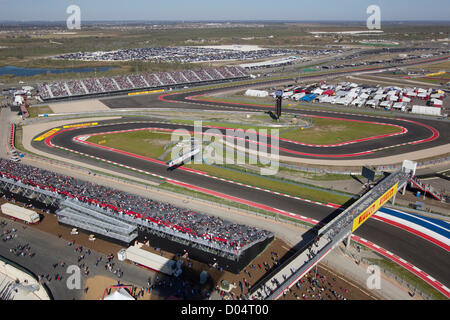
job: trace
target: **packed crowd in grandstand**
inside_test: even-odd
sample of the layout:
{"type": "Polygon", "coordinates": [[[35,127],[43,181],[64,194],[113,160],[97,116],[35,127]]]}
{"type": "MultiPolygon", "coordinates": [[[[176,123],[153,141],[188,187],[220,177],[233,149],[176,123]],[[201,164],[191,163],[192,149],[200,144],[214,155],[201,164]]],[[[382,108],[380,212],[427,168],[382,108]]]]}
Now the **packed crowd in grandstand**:
{"type": "Polygon", "coordinates": [[[312,56],[342,52],[341,49],[294,50],[290,49],[271,48],[252,50],[239,50],[218,48],[206,47],[153,47],[149,48],[139,48],[127,49],[105,52],[81,52],[65,54],[53,57],[56,59],[80,60],[87,61],[129,61],[133,60],[154,61],[174,62],[189,63],[199,62],[241,60],[239,61],[262,59],[279,56],[290,55],[305,55],[312,56]]]}
{"type": "Polygon", "coordinates": [[[31,186],[57,193],[70,198],[75,198],[80,201],[101,206],[114,212],[126,214],[150,221],[156,225],[162,225],[168,227],[177,232],[188,234],[194,242],[196,238],[207,240],[222,246],[229,248],[239,249],[243,246],[270,236],[271,232],[253,227],[233,223],[228,221],[189,210],[176,207],[167,203],[159,202],[92,183],[79,180],[72,177],[64,176],[34,167],[9,161],[4,159],[0,159],[0,177],[11,179],[31,186]]]}
{"type": "Polygon", "coordinates": [[[248,77],[247,73],[243,68],[235,66],[226,66],[228,67],[209,68],[209,69],[168,72],[136,74],[125,76],[117,76],[110,78],[97,78],[47,83],[40,83],[37,87],[41,98],[45,100],[49,99],[75,96],[92,95],[102,93],[110,93],[114,92],[148,88],[152,88],[191,83],[214,81],[248,77]]]}

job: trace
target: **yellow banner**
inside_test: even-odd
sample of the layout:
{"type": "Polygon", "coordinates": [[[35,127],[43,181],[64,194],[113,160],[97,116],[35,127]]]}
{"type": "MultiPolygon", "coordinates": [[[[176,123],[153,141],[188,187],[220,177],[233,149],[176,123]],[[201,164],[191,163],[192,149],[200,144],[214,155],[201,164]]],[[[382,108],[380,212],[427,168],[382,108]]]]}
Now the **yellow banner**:
{"type": "Polygon", "coordinates": [[[430,77],[442,75],[446,74],[446,72],[442,71],[444,72],[431,73],[426,75],[426,77],[430,77]]]}
{"type": "Polygon", "coordinates": [[[160,93],[165,91],[161,89],[161,90],[145,91],[140,92],[136,92],[128,93],[129,96],[136,95],[147,94],[156,93],[160,93]]]}
{"type": "Polygon", "coordinates": [[[79,127],[94,126],[99,124],[96,122],[92,122],[94,123],[86,123],[82,124],[68,125],[62,127],[66,129],[69,128],[77,128],[79,127]]]}
{"type": "Polygon", "coordinates": [[[354,219],[352,232],[353,232],[358,228],[368,219],[376,212],[389,200],[397,193],[398,185],[398,183],[397,183],[391,188],[371,205],[365,210],[357,217],[354,219]]]}
{"type": "Polygon", "coordinates": [[[35,139],[33,140],[36,141],[41,141],[49,137],[60,130],[62,129],[59,128],[55,128],[51,130],[35,139]]]}

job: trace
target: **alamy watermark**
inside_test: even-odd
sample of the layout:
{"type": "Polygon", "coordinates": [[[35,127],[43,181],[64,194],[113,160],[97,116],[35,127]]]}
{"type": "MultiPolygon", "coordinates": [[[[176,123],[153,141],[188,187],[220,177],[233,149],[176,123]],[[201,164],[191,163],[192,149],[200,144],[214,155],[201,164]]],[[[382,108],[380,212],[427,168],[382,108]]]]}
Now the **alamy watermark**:
{"type": "Polygon", "coordinates": [[[70,30],[77,30],[81,29],[81,10],[79,6],[75,5],[71,5],[67,7],[66,12],[68,14],[70,14],[66,21],[67,28],[70,30]]]}
{"type": "Polygon", "coordinates": [[[381,289],[381,276],[380,267],[376,265],[369,265],[367,269],[367,273],[370,274],[370,275],[366,281],[366,285],[369,290],[377,290],[381,289]]]}
{"type": "Polygon", "coordinates": [[[81,288],[81,272],[80,268],[76,265],[71,265],[67,267],[66,273],[70,274],[66,281],[66,285],[69,290],[80,290],[81,288]]]}
{"type": "Polygon", "coordinates": [[[367,20],[367,28],[370,30],[378,29],[377,30],[381,29],[381,10],[379,6],[377,5],[371,5],[367,8],[366,13],[371,16],[369,16],[367,20]]]}
{"type": "Polygon", "coordinates": [[[231,165],[241,165],[248,164],[260,166],[260,175],[274,175],[278,172],[279,164],[279,129],[270,129],[270,135],[267,129],[261,128],[257,131],[254,129],[242,129],[224,128],[220,130],[217,128],[203,128],[202,121],[194,121],[194,133],[182,128],[172,131],[171,142],[176,145],[172,148],[170,166],[182,163],[206,164],[231,165]]]}

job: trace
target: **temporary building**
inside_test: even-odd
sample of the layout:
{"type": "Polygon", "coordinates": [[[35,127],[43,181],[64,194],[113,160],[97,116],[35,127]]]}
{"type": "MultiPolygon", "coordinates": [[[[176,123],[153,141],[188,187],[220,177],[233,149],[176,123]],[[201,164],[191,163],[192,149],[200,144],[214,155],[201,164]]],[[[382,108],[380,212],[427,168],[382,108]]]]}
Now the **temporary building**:
{"type": "Polygon", "coordinates": [[[291,98],[298,101],[299,100],[305,96],[307,94],[303,92],[300,93],[294,94],[291,98]]]}
{"type": "Polygon", "coordinates": [[[408,103],[411,102],[411,98],[407,97],[403,96],[405,97],[401,97],[403,98],[399,99],[399,102],[404,102],[408,103]]]}
{"type": "Polygon", "coordinates": [[[442,107],[443,105],[443,101],[438,99],[433,99],[433,106],[436,107],[442,107]]]}
{"type": "Polygon", "coordinates": [[[383,101],[380,103],[380,107],[385,107],[383,108],[390,109],[392,107],[393,103],[392,101],[383,101]]]}
{"type": "Polygon", "coordinates": [[[369,97],[370,96],[366,93],[362,93],[359,97],[361,99],[368,99],[369,97]]]}
{"type": "Polygon", "coordinates": [[[301,100],[304,101],[309,102],[313,100],[315,100],[313,99],[317,97],[317,95],[315,94],[312,94],[308,95],[302,98],[301,100]]]}
{"type": "Polygon", "coordinates": [[[246,96],[257,97],[266,97],[270,94],[267,91],[259,90],[248,89],[245,93],[246,96]]]}
{"type": "Polygon", "coordinates": [[[426,99],[428,98],[428,94],[425,92],[421,92],[423,93],[419,93],[418,92],[417,97],[421,99],[426,99]]]}
{"type": "Polygon", "coordinates": [[[359,98],[354,100],[351,102],[351,105],[359,107],[363,106],[366,102],[366,99],[363,99],[359,98]]]}
{"type": "Polygon", "coordinates": [[[1,209],[2,213],[11,217],[24,221],[28,223],[36,223],[40,221],[40,218],[38,214],[34,211],[9,203],[4,203],[6,204],[1,205],[1,209]]]}
{"type": "Polygon", "coordinates": [[[284,92],[282,96],[283,98],[287,98],[291,97],[294,93],[293,91],[287,91],[289,92],[284,92]]]}
{"type": "Polygon", "coordinates": [[[397,102],[393,104],[392,108],[396,109],[400,109],[402,111],[406,111],[407,103],[405,102],[397,102]]]}
{"type": "Polygon", "coordinates": [[[366,105],[374,108],[378,105],[378,101],[376,100],[370,100],[366,102],[366,105]]]}
{"type": "Polygon", "coordinates": [[[337,91],[336,94],[338,96],[346,96],[347,95],[347,91],[339,90],[341,91],[337,91]]]}
{"type": "Polygon", "coordinates": [[[354,98],[358,97],[358,93],[354,92],[350,92],[345,96],[348,98],[354,98]]]}
{"type": "Polygon", "coordinates": [[[320,95],[322,96],[317,97],[317,101],[321,103],[330,103],[331,99],[331,97],[324,95],[320,95]]]}
{"type": "Polygon", "coordinates": [[[436,93],[429,96],[431,97],[429,98],[434,99],[442,99],[444,96],[444,94],[436,93]]]}
{"type": "Polygon", "coordinates": [[[389,101],[397,101],[400,99],[398,97],[394,95],[391,95],[388,97],[389,101]]]}
{"type": "Polygon", "coordinates": [[[432,115],[436,116],[440,116],[441,114],[441,108],[434,107],[422,106],[414,105],[411,112],[417,114],[432,115]]]}
{"type": "Polygon", "coordinates": [[[374,96],[373,99],[374,100],[382,100],[383,99],[383,95],[382,94],[378,94],[374,96]]]}
{"type": "Polygon", "coordinates": [[[177,265],[176,261],[168,259],[158,255],[142,249],[137,246],[131,246],[125,250],[125,255],[126,259],[141,265],[155,271],[163,273],[169,275],[173,275],[177,276],[181,273],[181,269],[177,268],[177,265]]]}
{"type": "Polygon", "coordinates": [[[321,95],[323,92],[323,90],[319,88],[316,89],[311,92],[318,95],[321,95]]]}
{"type": "Polygon", "coordinates": [[[22,96],[18,95],[17,94],[14,98],[14,100],[13,105],[15,106],[19,106],[23,104],[24,102],[24,98],[22,96]]]}

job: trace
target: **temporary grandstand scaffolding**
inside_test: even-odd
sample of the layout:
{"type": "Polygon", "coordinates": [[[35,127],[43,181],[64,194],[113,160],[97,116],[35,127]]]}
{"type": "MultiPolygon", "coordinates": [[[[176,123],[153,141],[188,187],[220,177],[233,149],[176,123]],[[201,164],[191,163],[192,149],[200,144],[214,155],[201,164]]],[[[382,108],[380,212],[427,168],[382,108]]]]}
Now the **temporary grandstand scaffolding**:
{"type": "Polygon", "coordinates": [[[50,206],[58,203],[62,198],[59,194],[46,190],[40,188],[35,186],[31,186],[15,180],[3,177],[0,174],[0,190],[4,190],[14,194],[17,194],[27,198],[50,206]]]}
{"type": "MultiPolygon", "coordinates": [[[[227,229],[225,239],[219,231],[214,229],[197,232],[177,224],[177,222],[160,216],[160,209],[144,214],[122,209],[115,204],[102,203],[94,199],[88,198],[69,192],[63,188],[55,190],[55,186],[47,186],[46,182],[29,180],[2,171],[0,177],[0,189],[8,193],[29,199],[36,203],[43,204],[55,211],[59,223],[78,228],[115,241],[128,244],[135,240],[145,243],[149,241],[153,246],[161,248],[171,252],[189,252],[189,256],[193,259],[208,263],[214,260],[225,270],[237,273],[259,254],[274,238],[273,233],[251,227],[238,225],[235,233],[231,229],[227,229]],[[246,232],[244,237],[240,232],[242,228],[246,232]]],[[[6,168],[12,166],[19,171],[12,171],[18,176],[27,166],[8,161],[6,168]]],[[[234,226],[235,224],[229,221],[220,221],[225,226],[234,226]]],[[[51,176],[61,182],[62,176],[51,176]]],[[[206,218],[205,214],[195,213],[206,218]]]]}
{"type": "Polygon", "coordinates": [[[86,207],[74,199],[66,199],[60,203],[61,209],[56,212],[58,222],[64,224],[77,227],[84,230],[89,231],[114,239],[121,241],[125,243],[130,243],[137,238],[138,235],[136,226],[122,221],[106,213],[100,208],[95,209],[86,207]]]}

